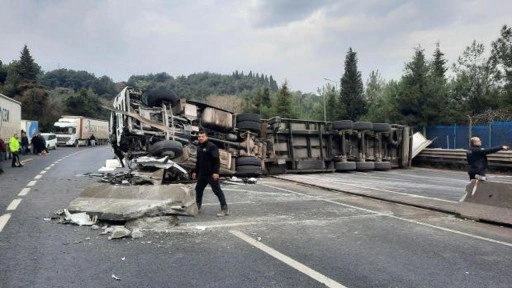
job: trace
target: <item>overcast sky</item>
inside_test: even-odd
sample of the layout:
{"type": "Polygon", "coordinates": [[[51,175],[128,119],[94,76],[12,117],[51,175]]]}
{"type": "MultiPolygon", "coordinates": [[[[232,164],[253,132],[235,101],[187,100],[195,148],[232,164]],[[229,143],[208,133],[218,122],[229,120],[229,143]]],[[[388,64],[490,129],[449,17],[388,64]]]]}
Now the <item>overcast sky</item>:
{"type": "Polygon", "coordinates": [[[324,77],[338,81],[343,72],[346,53],[350,46],[357,53],[359,69],[365,79],[372,70],[378,70],[386,80],[397,79],[402,75],[404,64],[411,60],[415,47],[422,45],[429,59],[438,41],[450,64],[454,62],[466,47],[474,40],[485,44],[488,51],[491,42],[499,37],[499,31],[504,24],[512,25],[512,1],[504,0],[474,1],[452,0],[413,1],[391,0],[250,0],[243,1],[225,0],[180,1],[166,0],[122,1],[18,0],[1,0],[0,20],[0,60],[5,63],[18,59],[23,46],[27,44],[35,61],[46,71],[62,68],[87,71],[98,76],[107,75],[115,81],[126,81],[132,75],[166,72],[175,77],[205,71],[230,75],[234,70],[272,75],[280,85],[287,79],[291,90],[313,92],[327,83],[324,77]]]}

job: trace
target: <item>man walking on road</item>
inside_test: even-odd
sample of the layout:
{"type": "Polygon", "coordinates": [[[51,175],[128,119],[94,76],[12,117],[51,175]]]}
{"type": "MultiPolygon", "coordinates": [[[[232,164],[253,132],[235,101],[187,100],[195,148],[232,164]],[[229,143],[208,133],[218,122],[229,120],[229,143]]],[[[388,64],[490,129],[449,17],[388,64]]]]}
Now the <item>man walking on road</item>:
{"type": "Polygon", "coordinates": [[[467,161],[470,166],[468,172],[470,180],[476,179],[476,174],[480,176],[485,177],[488,164],[487,154],[491,154],[503,150],[509,150],[509,146],[497,146],[492,148],[486,149],[481,147],[482,143],[480,138],[476,137],[472,137],[470,140],[470,149],[467,150],[467,161]]]}
{"type": "Polygon", "coordinates": [[[198,136],[199,144],[197,150],[197,154],[196,165],[192,174],[192,179],[197,179],[196,188],[196,202],[199,210],[201,209],[203,193],[207,184],[209,184],[212,189],[214,194],[218,197],[221,208],[221,212],[217,214],[217,217],[223,217],[229,215],[228,208],[223,191],[220,186],[219,179],[219,172],[220,164],[219,151],[216,145],[208,141],[208,137],[205,131],[200,130],[198,136]]]}
{"type": "Polygon", "coordinates": [[[0,174],[2,174],[4,173],[3,166],[2,162],[5,160],[5,156],[7,151],[5,143],[3,140],[3,139],[0,138],[0,174]]]}
{"type": "Polygon", "coordinates": [[[9,143],[9,149],[12,155],[12,167],[23,167],[23,166],[20,161],[19,155],[20,151],[20,147],[21,147],[20,143],[17,138],[18,137],[18,133],[16,133],[10,138],[9,143]]]}

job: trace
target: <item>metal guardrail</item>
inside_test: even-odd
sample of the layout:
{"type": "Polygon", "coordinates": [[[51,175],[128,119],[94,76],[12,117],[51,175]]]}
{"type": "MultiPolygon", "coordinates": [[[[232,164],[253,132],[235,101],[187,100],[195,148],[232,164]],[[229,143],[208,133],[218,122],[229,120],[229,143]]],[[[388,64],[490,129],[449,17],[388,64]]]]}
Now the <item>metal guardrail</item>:
{"type": "MultiPolygon", "coordinates": [[[[441,149],[427,148],[417,155],[414,160],[415,162],[426,163],[433,163],[456,164],[467,164],[466,155],[466,149],[441,149]]],[[[488,163],[490,168],[497,167],[504,168],[508,168],[512,169],[512,151],[499,151],[499,152],[488,155],[488,163]]]]}

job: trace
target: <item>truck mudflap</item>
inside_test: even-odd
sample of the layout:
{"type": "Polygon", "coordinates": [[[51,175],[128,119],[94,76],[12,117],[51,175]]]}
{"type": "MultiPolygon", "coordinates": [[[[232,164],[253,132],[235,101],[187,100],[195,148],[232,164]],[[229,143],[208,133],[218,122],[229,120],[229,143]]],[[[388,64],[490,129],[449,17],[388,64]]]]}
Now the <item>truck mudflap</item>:
{"type": "Polygon", "coordinates": [[[112,221],[126,221],[146,217],[169,215],[196,216],[198,211],[195,199],[195,191],[192,184],[147,185],[134,185],[130,186],[118,185],[112,185],[108,183],[93,183],[85,188],[78,198],[74,199],[69,205],[68,210],[71,212],[85,212],[93,216],[97,216],[99,220],[112,221]]]}

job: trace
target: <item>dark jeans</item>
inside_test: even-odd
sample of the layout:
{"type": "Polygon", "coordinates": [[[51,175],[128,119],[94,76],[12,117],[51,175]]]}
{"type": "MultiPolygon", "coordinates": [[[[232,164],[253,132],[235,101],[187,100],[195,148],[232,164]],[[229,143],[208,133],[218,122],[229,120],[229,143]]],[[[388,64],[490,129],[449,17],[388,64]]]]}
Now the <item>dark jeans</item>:
{"type": "Polygon", "coordinates": [[[227,205],[224,194],[220,186],[220,184],[218,180],[213,180],[212,175],[207,175],[209,176],[200,176],[197,178],[196,189],[195,187],[196,193],[196,202],[199,209],[201,208],[204,189],[209,184],[212,189],[214,194],[218,197],[221,207],[221,209],[226,209],[227,205]]]}
{"type": "Polygon", "coordinates": [[[11,152],[12,156],[12,167],[20,166],[22,165],[20,161],[19,152],[11,152]]]}

